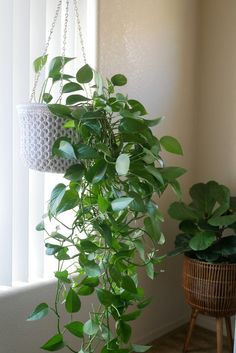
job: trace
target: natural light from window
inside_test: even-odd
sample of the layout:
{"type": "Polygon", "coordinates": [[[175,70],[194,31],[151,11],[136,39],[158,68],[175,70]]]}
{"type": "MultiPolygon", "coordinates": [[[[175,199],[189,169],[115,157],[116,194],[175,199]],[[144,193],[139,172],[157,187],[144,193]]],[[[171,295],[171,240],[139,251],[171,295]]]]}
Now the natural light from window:
{"type": "MultiPolygon", "coordinates": [[[[0,289],[43,280],[55,271],[55,263],[49,256],[45,256],[43,235],[35,230],[35,226],[40,222],[47,205],[47,201],[54,186],[61,181],[62,175],[43,173],[28,169],[24,164],[20,156],[20,135],[18,118],[16,110],[16,104],[28,102],[34,79],[31,67],[34,59],[42,55],[54,15],[58,4],[58,0],[27,0],[15,1],[11,0],[7,1],[0,1],[0,44],[5,54],[0,56],[0,69],[1,75],[0,90],[1,118],[0,141],[0,160],[2,167],[0,178],[2,189],[0,233],[0,289]]],[[[92,67],[96,67],[96,1],[90,0],[79,0],[79,10],[83,33],[87,43],[86,50],[88,62],[92,67]],[[88,11],[93,18],[88,26],[86,21],[88,11]]],[[[71,57],[80,56],[81,50],[74,12],[70,1],[68,29],[68,39],[66,49],[66,56],[71,57]]],[[[65,11],[64,3],[55,27],[49,50],[50,59],[61,54],[63,26],[65,11]]],[[[69,67],[73,75],[74,63],[69,67]]]]}

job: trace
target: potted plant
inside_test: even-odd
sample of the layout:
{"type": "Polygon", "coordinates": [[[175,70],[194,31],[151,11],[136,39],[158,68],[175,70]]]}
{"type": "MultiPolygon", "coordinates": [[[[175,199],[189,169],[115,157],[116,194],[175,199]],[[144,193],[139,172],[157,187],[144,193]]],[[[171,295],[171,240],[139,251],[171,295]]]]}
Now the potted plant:
{"type": "MultiPolygon", "coordinates": [[[[230,191],[226,186],[221,185],[214,181],[210,181],[206,183],[198,183],[192,186],[190,190],[191,201],[188,205],[183,202],[174,202],[169,209],[169,215],[180,222],[179,227],[181,233],[176,236],[175,245],[175,250],[169,254],[174,255],[184,253],[183,284],[186,301],[193,308],[192,327],[196,318],[197,312],[219,318],[225,317],[228,329],[230,329],[230,323],[229,316],[236,314],[236,202],[236,198],[230,197],[230,191]]],[[[191,334],[190,332],[188,341],[184,348],[186,352],[191,334]]]]}
{"type": "MultiPolygon", "coordinates": [[[[64,25],[62,31],[62,46],[61,50],[62,56],[58,56],[52,59],[48,66],[48,74],[42,85],[42,88],[37,96],[37,90],[40,76],[48,61],[48,51],[59,16],[62,11],[63,1],[59,0],[57,4],[44,50],[43,55],[37,58],[33,63],[35,77],[29,104],[22,104],[17,107],[20,119],[21,131],[21,151],[27,166],[36,170],[46,172],[65,173],[66,169],[75,162],[74,158],[70,159],[52,153],[52,147],[56,139],[64,137],[69,139],[74,142],[77,142],[78,135],[76,129],[70,129],[70,126],[64,125],[65,114],[56,114],[48,109],[47,103],[61,103],[63,94],[69,93],[86,89],[84,85],[87,83],[83,73],[87,71],[87,64],[78,78],[80,82],[74,82],[76,78],[65,73],[65,65],[75,58],[70,58],[65,56],[68,36],[68,23],[70,20],[70,6],[72,5],[69,0],[65,1],[64,25]]],[[[76,21],[83,60],[86,63],[86,56],[82,28],[80,21],[79,8],[77,0],[73,0],[74,13],[74,17],[76,21]]],[[[80,96],[80,101],[86,101],[90,92],[80,96]]],[[[69,96],[66,105],[75,105],[72,95],[72,102],[69,96]]]]}
{"type": "Polygon", "coordinates": [[[54,306],[44,303],[39,304],[27,319],[31,321],[43,318],[49,313],[55,314],[57,321],[55,335],[42,346],[44,350],[55,351],[65,347],[71,352],[90,353],[97,349],[102,353],[116,353],[145,352],[149,347],[130,343],[132,331],[131,323],[137,319],[150,300],[140,285],[138,271],[140,267],[145,268],[148,276],[153,279],[156,273],[154,266],[160,262],[161,258],[157,256],[158,246],[164,243],[164,236],[161,230],[162,216],[158,207],[158,199],[170,184],[179,196],[180,190],[177,178],[186,172],[183,168],[163,165],[162,149],[181,155],[182,149],[178,141],[169,135],[159,139],[151,132],[151,127],[160,123],[161,118],[150,120],[144,117],[148,113],[141,103],[116,90],[127,83],[126,77],[121,74],[114,75],[111,79],[104,79],[86,64],[77,72],[76,81],[66,83],[62,90],[68,95],[65,104],[48,104],[48,108],[52,114],[62,118],[66,127],[72,129],[78,137],[77,141],[63,137],[56,140],[52,148],[52,154],[74,161],[74,165],[68,168],[64,176],[65,183],[57,184],[52,192],[48,205],[48,211],[41,223],[37,226],[37,230],[46,232],[45,246],[47,255],[56,257],[58,265],[56,273],[57,287],[54,306]],[[81,322],[79,311],[83,302],[82,297],[91,295],[95,304],[98,300],[98,305],[92,304],[86,322],[81,322]],[[55,223],[55,231],[47,231],[50,221],[55,223]],[[88,96],[78,94],[82,89],[93,93],[88,96]],[[72,335],[79,340],[74,346],[69,340],[72,335]],[[65,322],[62,318],[61,311],[68,313],[65,322]],[[63,217],[65,212],[70,212],[70,218],[63,217]],[[80,87],[81,82],[87,86],[80,87]]]}
{"type": "Polygon", "coordinates": [[[52,156],[52,146],[57,138],[64,137],[76,139],[75,131],[64,125],[64,118],[60,116],[56,116],[48,109],[47,104],[50,102],[57,102],[61,100],[61,95],[76,89],[82,89],[81,85],[71,82],[75,77],[64,73],[65,65],[74,59],[60,56],[53,58],[50,62],[48,68],[48,74],[38,95],[36,92],[36,88],[40,73],[48,62],[48,55],[44,55],[36,59],[33,64],[34,71],[36,79],[35,80],[36,83],[31,98],[31,102],[25,104],[21,104],[17,106],[20,123],[21,133],[21,153],[27,166],[32,169],[45,172],[64,173],[69,166],[73,164],[73,160],[69,160],[59,156],[52,156]],[[54,92],[54,97],[51,93],[54,92]]]}

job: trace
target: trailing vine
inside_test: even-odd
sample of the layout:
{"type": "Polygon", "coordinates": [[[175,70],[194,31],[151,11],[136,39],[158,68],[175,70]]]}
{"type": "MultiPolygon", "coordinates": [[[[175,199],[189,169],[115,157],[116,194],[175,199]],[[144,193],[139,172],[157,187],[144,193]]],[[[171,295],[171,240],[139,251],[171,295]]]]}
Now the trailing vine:
{"type": "MultiPolygon", "coordinates": [[[[165,166],[161,150],[182,155],[182,149],[178,141],[169,135],[158,139],[150,129],[161,122],[163,118],[146,119],[147,111],[141,103],[116,90],[127,83],[126,77],[121,74],[114,75],[111,79],[104,79],[87,65],[80,68],[75,77],[68,75],[64,75],[63,97],[65,104],[52,103],[51,86],[57,82],[69,58],[65,58],[64,65],[60,56],[51,61],[48,75],[39,98],[45,102],[52,114],[65,119],[65,127],[74,130],[76,138],[71,139],[63,137],[54,142],[52,154],[72,160],[72,164],[64,175],[65,182],[56,185],[52,192],[48,205],[48,211],[41,223],[37,226],[37,230],[46,232],[45,246],[47,255],[56,257],[58,265],[55,275],[57,282],[57,288],[54,305],[43,303],[39,304],[28,319],[32,321],[42,318],[51,312],[55,314],[57,321],[54,336],[40,348],[49,351],[56,351],[64,347],[75,353],[89,353],[97,351],[104,353],[146,352],[150,347],[131,343],[132,328],[131,323],[137,319],[150,301],[139,283],[139,267],[145,268],[148,277],[155,279],[155,267],[162,259],[158,254],[158,248],[165,240],[161,228],[163,217],[158,207],[158,200],[169,184],[180,197],[180,187],[177,179],[186,171],[181,167],[165,166]],[[91,296],[91,305],[86,323],[81,321],[80,311],[84,296],[91,296]],[[70,343],[70,334],[78,339],[76,346],[70,343]],[[68,313],[67,322],[61,319],[63,310],[68,313]],[[56,225],[53,232],[47,230],[50,222],[56,225]]],[[[35,60],[35,72],[46,64],[47,57],[42,57],[35,60]]]]}

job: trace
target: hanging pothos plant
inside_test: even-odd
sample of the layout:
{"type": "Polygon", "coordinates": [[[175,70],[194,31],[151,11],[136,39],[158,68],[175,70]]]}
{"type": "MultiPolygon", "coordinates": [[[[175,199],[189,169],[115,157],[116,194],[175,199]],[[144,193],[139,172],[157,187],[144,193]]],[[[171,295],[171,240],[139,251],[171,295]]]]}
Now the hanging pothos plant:
{"type": "MultiPolygon", "coordinates": [[[[70,59],[57,57],[50,66],[50,72],[40,96],[45,103],[52,101],[51,91],[47,91],[47,84],[55,82],[63,71],[64,79],[69,81],[63,85],[63,99],[66,94],[65,104],[48,104],[48,108],[54,115],[65,119],[65,128],[74,129],[77,135],[77,142],[62,137],[54,143],[52,154],[73,160],[74,164],[65,173],[63,182],[54,187],[48,205],[48,213],[44,217],[44,221],[37,226],[37,230],[47,232],[45,243],[47,255],[54,256],[58,264],[55,274],[57,285],[54,305],[43,303],[39,304],[27,320],[38,320],[51,313],[56,315],[57,323],[54,336],[47,341],[41,348],[47,351],[56,351],[64,347],[75,353],[89,353],[93,352],[112,353],[146,352],[150,347],[130,343],[132,332],[131,323],[137,319],[150,301],[140,284],[138,271],[140,267],[145,268],[148,277],[155,279],[155,267],[162,259],[157,255],[158,245],[164,244],[164,236],[161,230],[162,216],[158,207],[158,200],[169,184],[179,196],[180,188],[177,179],[186,171],[182,168],[165,165],[161,154],[162,150],[181,155],[182,149],[178,141],[169,135],[159,139],[153,135],[151,128],[161,122],[162,118],[146,119],[147,111],[141,103],[115,90],[128,82],[123,74],[114,75],[111,79],[104,80],[99,73],[92,70],[87,64],[78,70],[75,78],[64,74],[64,65],[70,59]],[[81,322],[80,311],[84,296],[91,296],[91,308],[86,322],[81,322]],[[50,220],[55,223],[55,231],[49,232],[46,227],[50,220]],[[70,334],[78,338],[78,343],[73,346],[70,342],[70,334]],[[61,318],[63,310],[69,314],[65,323],[61,318]],[[68,210],[71,214],[68,223],[63,213],[68,210]]],[[[42,56],[35,63],[36,70],[45,65],[47,58],[42,56]]]]}

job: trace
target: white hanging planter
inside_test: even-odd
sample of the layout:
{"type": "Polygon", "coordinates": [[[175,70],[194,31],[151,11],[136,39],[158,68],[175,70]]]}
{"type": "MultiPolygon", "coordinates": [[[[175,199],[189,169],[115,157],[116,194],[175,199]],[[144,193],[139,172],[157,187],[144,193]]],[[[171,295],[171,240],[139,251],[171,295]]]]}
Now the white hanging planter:
{"type": "Polygon", "coordinates": [[[55,156],[52,156],[52,147],[56,139],[60,137],[67,137],[72,138],[73,134],[72,130],[63,127],[65,120],[62,118],[54,116],[49,110],[46,104],[32,103],[18,105],[17,108],[20,122],[21,136],[21,153],[26,164],[31,169],[45,172],[60,173],[64,173],[68,167],[75,163],[75,160],[70,160],[55,156]]]}

